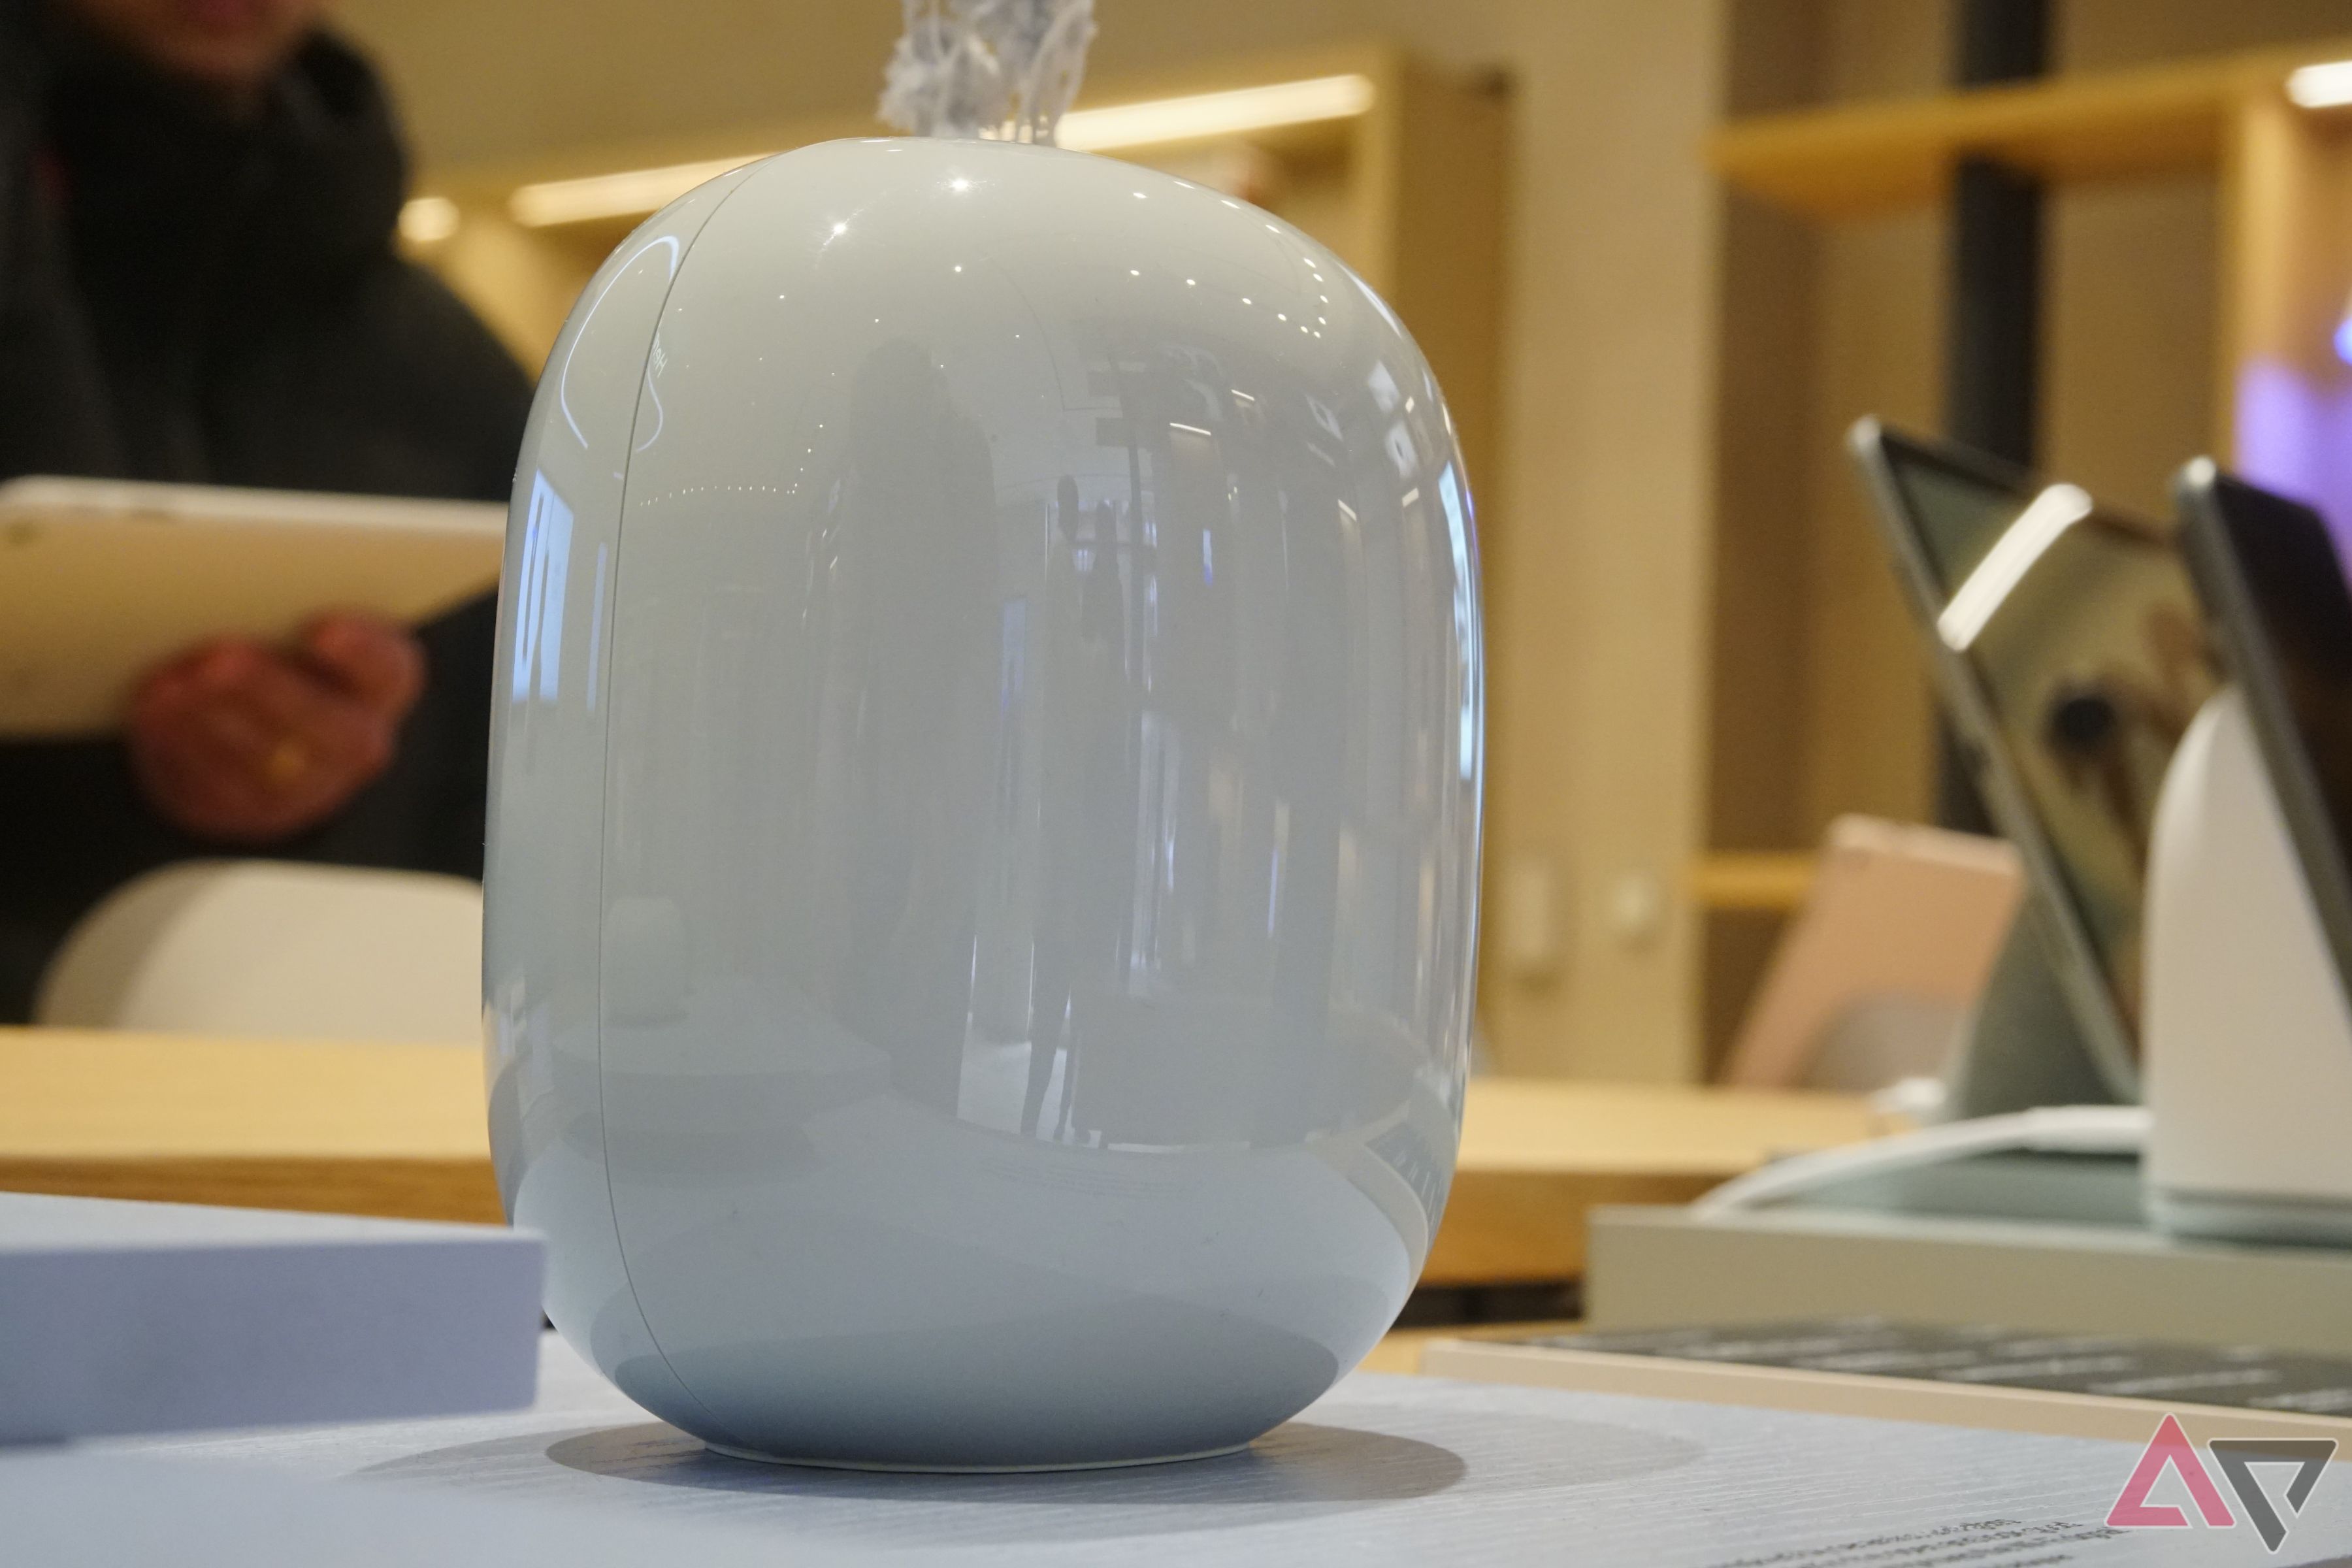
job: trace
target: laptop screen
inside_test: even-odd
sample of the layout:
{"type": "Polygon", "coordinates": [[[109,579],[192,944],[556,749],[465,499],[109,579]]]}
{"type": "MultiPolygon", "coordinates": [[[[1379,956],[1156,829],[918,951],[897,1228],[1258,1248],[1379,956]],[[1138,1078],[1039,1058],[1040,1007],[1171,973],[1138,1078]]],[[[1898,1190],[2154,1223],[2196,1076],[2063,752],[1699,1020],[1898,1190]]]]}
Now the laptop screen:
{"type": "Polygon", "coordinates": [[[1998,744],[2046,843],[2063,889],[2098,959],[2117,1012],[2136,1038],[2139,1014],[2141,908],[2156,799],[2176,746],[2218,680],[2197,603],[2171,528],[2105,508],[2076,487],[2000,480],[1913,444],[1888,439],[1885,450],[1937,600],[1932,635],[1969,667],[1991,711],[1998,744]]]}

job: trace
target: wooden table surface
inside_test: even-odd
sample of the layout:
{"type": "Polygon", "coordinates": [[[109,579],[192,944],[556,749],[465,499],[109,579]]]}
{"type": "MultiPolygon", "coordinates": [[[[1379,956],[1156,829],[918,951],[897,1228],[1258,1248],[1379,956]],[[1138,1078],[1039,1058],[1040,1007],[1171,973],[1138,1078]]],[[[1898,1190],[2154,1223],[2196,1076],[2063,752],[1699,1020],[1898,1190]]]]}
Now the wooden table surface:
{"type": "Polygon", "coordinates": [[[1462,1150],[1452,1195],[1421,1279],[1423,1285],[1471,1285],[1562,1279],[1581,1276],[1585,1254],[1587,1210],[1606,1204],[1681,1204],[1777,1156],[1851,1142],[1891,1130],[1858,1096],[1664,1085],[1620,1085],[1555,1079],[1484,1078],[1472,1079],[1465,1102],[1462,1150]]]}
{"type": "Polygon", "coordinates": [[[1514,1339],[1536,1335],[1559,1335],[1580,1332],[1585,1325],[1578,1320],[1547,1320],[1520,1322],[1392,1328],[1359,1364],[1360,1370],[1410,1374],[1422,1373],[1424,1349],[1438,1341],[1514,1339]]]}
{"type": "MultiPolygon", "coordinates": [[[[0,1189],[494,1223],[501,1217],[488,1156],[479,1053],[459,1046],[280,1041],[34,1029],[0,1029],[0,1189]]],[[[1459,1173],[1423,1280],[1427,1285],[1478,1285],[1573,1279],[1583,1268],[1586,1210],[1598,1203],[1680,1203],[1773,1155],[1854,1141],[1879,1130],[1863,1103],[1848,1097],[1486,1078],[1470,1084],[1459,1173]]]]}

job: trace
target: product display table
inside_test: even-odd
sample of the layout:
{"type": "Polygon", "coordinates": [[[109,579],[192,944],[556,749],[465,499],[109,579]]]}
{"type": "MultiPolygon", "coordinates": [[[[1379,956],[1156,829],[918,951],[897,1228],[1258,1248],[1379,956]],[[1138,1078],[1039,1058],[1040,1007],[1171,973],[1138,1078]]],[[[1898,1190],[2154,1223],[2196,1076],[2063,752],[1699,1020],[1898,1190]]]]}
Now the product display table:
{"type": "MultiPolygon", "coordinates": [[[[488,1154],[480,1057],[470,1047],[260,1040],[36,1029],[0,1029],[0,1189],[488,1223],[501,1218],[488,1154]]],[[[1880,1129],[1862,1101],[1843,1096],[1479,1078],[1468,1089],[1461,1167],[1423,1280],[1427,1285],[1475,1285],[1574,1279],[1584,1266],[1587,1210],[1598,1204],[1679,1203],[1775,1155],[1858,1140],[1880,1129]]]]}
{"type": "Polygon", "coordinates": [[[753,1464],[715,1454],[634,1405],[551,1335],[541,1343],[537,1402],[528,1410],[451,1419],[212,1434],[0,1453],[0,1513],[12,1563],[170,1563],[175,1568],[310,1568],[314,1564],[430,1563],[441,1568],[560,1563],[570,1568],[678,1563],[711,1568],[856,1563],[986,1568],[1165,1568],[1474,1563],[1484,1568],[1570,1563],[1660,1568],[2063,1563],[2081,1568],[2315,1563],[2352,1549],[2352,1466],[2339,1465],[2313,1489],[2276,1557],[2249,1527],[2118,1532],[2099,1522],[2136,1464],[2142,1445],[1529,1385],[1355,1373],[1245,1452],[1177,1465],[1025,1475],[887,1475],[753,1464]]]}
{"type": "Polygon", "coordinates": [[[490,1173],[480,1053],[466,1046],[284,1041],[46,1029],[0,1029],[0,1190],[498,1224],[503,1218],[490,1173]]]}

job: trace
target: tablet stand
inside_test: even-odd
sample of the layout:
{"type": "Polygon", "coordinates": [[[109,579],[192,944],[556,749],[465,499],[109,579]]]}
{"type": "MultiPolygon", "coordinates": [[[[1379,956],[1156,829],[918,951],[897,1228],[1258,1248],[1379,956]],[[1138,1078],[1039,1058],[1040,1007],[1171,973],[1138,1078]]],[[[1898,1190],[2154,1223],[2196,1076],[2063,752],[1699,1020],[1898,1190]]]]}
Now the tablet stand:
{"type": "Polygon", "coordinates": [[[2154,1118],[2145,1171],[2150,1218],[2168,1232],[2223,1237],[2352,1244],[2352,1013],[2239,690],[2226,686],[2201,708],[2174,756],[2158,799],[2150,857],[2145,938],[2144,1096],[2154,1118]]]}
{"type": "Polygon", "coordinates": [[[2109,1104],[2126,1100],[2103,1075],[2053,965],[2034,897],[2020,908],[1946,1074],[1943,1115],[1947,1120],[1967,1120],[2051,1106],[2109,1104]]]}

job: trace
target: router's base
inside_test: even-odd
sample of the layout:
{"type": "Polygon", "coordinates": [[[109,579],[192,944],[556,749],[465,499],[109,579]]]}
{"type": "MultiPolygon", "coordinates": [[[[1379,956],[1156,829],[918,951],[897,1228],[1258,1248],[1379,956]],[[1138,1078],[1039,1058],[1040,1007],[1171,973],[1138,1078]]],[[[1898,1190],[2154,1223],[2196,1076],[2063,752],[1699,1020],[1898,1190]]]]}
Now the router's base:
{"type": "Polygon", "coordinates": [[[1234,1455],[1249,1447],[1248,1442],[1190,1453],[1105,1460],[1077,1460],[1024,1465],[900,1464],[770,1454],[707,1441],[705,1446],[713,1452],[737,1459],[780,1466],[875,1472],[947,1475],[1001,1475],[1050,1473],[1133,1468],[1180,1463],[1234,1455]]]}

